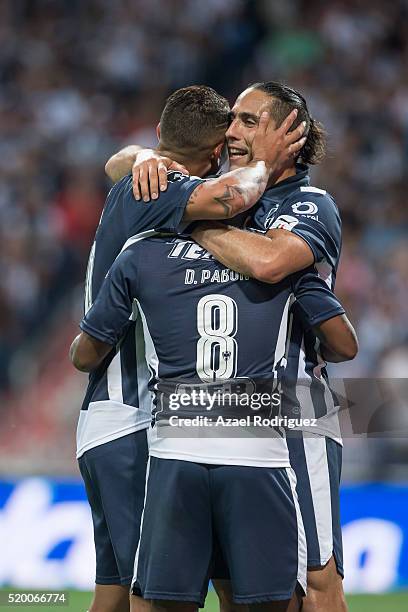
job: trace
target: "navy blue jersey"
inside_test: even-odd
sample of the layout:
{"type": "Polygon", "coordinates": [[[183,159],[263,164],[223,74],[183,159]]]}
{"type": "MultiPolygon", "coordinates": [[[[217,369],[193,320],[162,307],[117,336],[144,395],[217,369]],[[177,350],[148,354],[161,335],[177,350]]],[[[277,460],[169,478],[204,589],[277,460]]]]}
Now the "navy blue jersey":
{"type": "Polygon", "coordinates": [[[309,246],[314,256],[316,268],[324,279],[328,279],[328,283],[333,289],[341,250],[341,220],[337,206],[332,196],[324,190],[311,186],[306,166],[297,163],[297,173],[266,191],[254,209],[249,222],[249,227],[263,231],[279,228],[288,230],[302,238],[309,246]]]}
{"type": "MultiPolygon", "coordinates": [[[[248,226],[264,233],[271,229],[282,228],[300,236],[309,246],[315,258],[314,269],[333,291],[341,248],[341,222],[338,209],[332,196],[324,190],[311,186],[307,167],[297,163],[297,173],[266,191],[254,210],[248,226]]],[[[328,379],[324,361],[319,353],[319,345],[313,333],[305,329],[300,318],[296,316],[296,305],[294,307],[287,367],[285,373],[289,399],[286,408],[290,415],[302,413],[305,417],[314,416],[320,418],[336,412],[336,402],[328,388],[328,379]]],[[[337,438],[339,435],[337,419],[325,422],[321,421],[321,433],[337,438]]]]}
{"type": "Polygon", "coordinates": [[[180,226],[186,205],[192,192],[203,179],[191,178],[178,172],[168,172],[168,187],[165,192],[161,192],[158,200],[147,203],[135,200],[132,190],[132,176],[128,175],[113,186],[108,195],[96,234],[90,257],[86,285],[86,310],[97,294],[110,267],[128,239],[139,237],[143,237],[145,232],[171,232],[176,233],[180,230],[180,226]]]}
{"type": "Polygon", "coordinates": [[[118,344],[131,324],[131,318],[136,302],[146,322],[146,327],[153,342],[157,363],[154,367],[158,379],[174,379],[178,378],[208,381],[246,376],[260,377],[269,376],[285,353],[287,318],[287,312],[294,296],[305,325],[310,327],[344,311],[336,298],[321,279],[311,271],[291,276],[274,285],[262,283],[224,267],[196,243],[164,236],[147,238],[130,246],[119,255],[108,274],[95,302],[81,323],[81,328],[95,338],[112,345],[118,344]],[[218,360],[212,361],[205,342],[221,347],[218,360]]]}
{"type": "Polygon", "coordinates": [[[286,364],[288,315],[292,300],[297,299],[305,327],[315,325],[344,311],[325,283],[312,271],[292,276],[275,285],[264,284],[225,268],[195,243],[174,238],[156,237],[146,239],[129,247],[116,259],[93,305],[81,323],[81,328],[93,337],[115,346],[126,333],[131,323],[130,319],[136,304],[143,324],[146,344],[146,357],[152,373],[152,384],[165,381],[180,381],[192,384],[210,383],[242,379],[276,379],[286,364]]]}
{"type": "MultiPolygon", "coordinates": [[[[148,370],[144,360],[144,344],[142,328],[140,321],[130,323],[127,333],[95,372],[91,373],[87,390],[82,406],[77,438],[78,456],[88,448],[131,432],[126,428],[147,426],[150,421],[150,396],[146,393],[148,376],[148,370]],[[89,423],[91,416],[83,414],[91,406],[96,415],[93,424],[89,423]],[[107,416],[111,407],[115,412],[115,421],[107,416]],[[135,418],[134,406],[140,409],[135,418]],[[123,424],[119,415],[123,415],[123,424]]],[[[91,251],[88,264],[85,292],[85,312],[89,309],[97,295],[107,273],[115,259],[127,243],[140,240],[147,236],[163,231],[176,232],[180,230],[183,214],[190,195],[202,179],[188,177],[178,172],[170,172],[168,176],[168,189],[161,193],[158,200],[147,204],[134,199],[132,189],[132,175],[127,176],[113,186],[107,198],[91,251]]]]}

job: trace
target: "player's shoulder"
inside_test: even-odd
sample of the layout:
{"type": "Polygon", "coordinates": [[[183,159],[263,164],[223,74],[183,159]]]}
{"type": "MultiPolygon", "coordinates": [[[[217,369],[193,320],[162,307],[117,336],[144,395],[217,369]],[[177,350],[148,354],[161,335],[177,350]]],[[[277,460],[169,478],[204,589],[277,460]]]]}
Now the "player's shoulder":
{"type": "Polygon", "coordinates": [[[304,185],[299,187],[295,190],[286,198],[285,202],[302,201],[314,201],[318,202],[322,204],[326,202],[328,205],[333,206],[337,208],[334,197],[326,190],[322,188],[317,187],[310,185],[304,185]]]}
{"type": "Polygon", "coordinates": [[[186,174],[179,171],[172,171],[167,172],[168,189],[167,192],[163,192],[164,194],[168,192],[170,193],[179,188],[183,190],[197,184],[205,181],[206,179],[193,175],[186,174]]]}
{"type": "Polygon", "coordinates": [[[167,173],[167,189],[164,191],[160,191],[159,196],[159,205],[168,207],[170,210],[177,208],[183,204],[197,185],[201,183],[204,180],[195,176],[191,176],[178,171],[172,171],[167,173]]]}
{"type": "Polygon", "coordinates": [[[282,203],[282,205],[286,210],[290,208],[292,213],[296,215],[315,215],[319,213],[322,214],[339,216],[338,208],[334,198],[327,190],[309,185],[301,186],[289,195],[282,203]]]}
{"type": "Polygon", "coordinates": [[[167,179],[168,183],[173,183],[184,182],[190,179],[190,175],[183,173],[179,171],[169,170],[167,173],[167,179]]]}
{"type": "Polygon", "coordinates": [[[129,238],[124,244],[118,256],[123,261],[134,261],[134,258],[139,254],[142,249],[146,256],[147,248],[151,247],[156,251],[159,244],[163,246],[167,244],[174,238],[173,234],[158,232],[153,229],[141,233],[129,238]]]}
{"type": "Polygon", "coordinates": [[[109,192],[108,196],[114,196],[116,195],[128,193],[130,188],[130,192],[132,192],[132,174],[130,173],[123,177],[113,185],[109,192]]]}
{"type": "Polygon", "coordinates": [[[129,245],[125,248],[123,248],[117,256],[114,262],[112,267],[121,268],[126,268],[133,263],[135,257],[137,257],[139,250],[138,243],[134,243],[129,245]]]}
{"type": "Polygon", "coordinates": [[[140,259],[140,251],[136,242],[120,252],[115,259],[107,274],[107,276],[115,280],[120,283],[125,279],[132,281],[136,280],[138,276],[138,271],[140,259]]]}
{"type": "Polygon", "coordinates": [[[108,194],[102,217],[102,220],[107,217],[111,215],[113,211],[117,211],[119,202],[123,202],[124,198],[133,198],[132,181],[132,175],[128,174],[114,184],[111,188],[108,194]]]}

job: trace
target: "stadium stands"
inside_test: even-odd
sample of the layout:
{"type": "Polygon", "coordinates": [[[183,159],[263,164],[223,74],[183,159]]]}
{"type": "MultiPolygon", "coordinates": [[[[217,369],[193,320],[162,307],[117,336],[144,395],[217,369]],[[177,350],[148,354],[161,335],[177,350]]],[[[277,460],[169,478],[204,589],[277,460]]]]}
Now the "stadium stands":
{"type": "MultiPolygon", "coordinates": [[[[408,59],[407,2],[396,0],[385,7],[381,0],[362,0],[358,3],[291,0],[282,3],[242,0],[98,0],[57,2],[52,0],[3,0],[0,7],[0,133],[0,259],[4,266],[0,278],[0,392],[3,396],[0,420],[3,425],[25,421],[22,399],[42,384],[41,374],[32,378],[22,364],[49,359],[53,336],[74,330],[72,301],[83,278],[87,256],[108,185],[103,174],[104,161],[113,151],[128,143],[154,144],[154,128],[165,96],[180,85],[207,82],[232,100],[248,82],[280,78],[305,93],[314,116],[325,124],[331,138],[328,159],[312,173],[317,184],[333,192],[340,207],[344,225],[344,246],[337,290],[357,326],[361,349],[356,361],[337,370],[338,375],[404,377],[408,370],[408,263],[406,187],[408,175],[408,76],[402,65],[408,59]]],[[[50,438],[49,417],[37,411],[42,440],[50,438]]],[[[66,409],[75,414],[80,404],[66,399],[66,409]]],[[[68,431],[61,426],[55,439],[61,441],[68,431]]],[[[67,462],[72,447],[65,446],[67,462]]],[[[66,376],[72,376],[67,362],[66,376]]]]}

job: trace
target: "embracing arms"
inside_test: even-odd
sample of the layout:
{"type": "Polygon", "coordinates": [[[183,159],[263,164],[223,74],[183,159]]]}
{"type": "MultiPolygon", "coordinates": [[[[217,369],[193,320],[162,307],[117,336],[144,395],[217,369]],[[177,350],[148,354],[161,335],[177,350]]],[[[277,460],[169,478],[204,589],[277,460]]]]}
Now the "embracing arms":
{"type": "Polygon", "coordinates": [[[192,233],[192,238],[208,251],[219,261],[227,267],[261,281],[269,283],[277,283],[290,274],[308,267],[314,263],[314,257],[312,251],[304,240],[288,231],[281,229],[274,229],[267,232],[266,236],[246,231],[219,223],[200,223],[192,233]]]}
{"type": "MultiPolygon", "coordinates": [[[[293,161],[305,141],[303,134],[304,124],[289,132],[297,114],[295,110],[290,113],[278,129],[274,129],[268,112],[263,113],[258,124],[252,146],[252,158],[247,166],[229,172],[217,178],[208,179],[199,183],[192,193],[186,207],[183,220],[188,221],[212,219],[229,219],[249,209],[262,195],[269,181],[274,182],[288,166],[293,165],[293,161]]],[[[154,158],[155,164],[152,172],[149,163],[140,162],[139,147],[133,146],[121,151],[107,162],[106,169],[112,179],[119,179],[123,174],[132,170],[133,176],[133,190],[136,199],[140,199],[142,191],[144,201],[159,195],[158,183],[167,180],[166,169],[177,169],[167,163],[168,158],[154,158]],[[132,163],[137,158],[138,164],[132,163]]]]}
{"type": "MultiPolygon", "coordinates": [[[[353,327],[345,314],[336,316],[321,323],[313,328],[313,331],[322,343],[321,350],[322,357],[327,361],[334,362],[339,362],[351,360],[356,356],[358,349],[358,343],[356,334],[353,327]]],[[[75,368],[83,372],[89,372],[97,368],[112,349],[112,345],[97,339],[83,331],[73,340],[70,350],[70,358],[75,368]]]]}

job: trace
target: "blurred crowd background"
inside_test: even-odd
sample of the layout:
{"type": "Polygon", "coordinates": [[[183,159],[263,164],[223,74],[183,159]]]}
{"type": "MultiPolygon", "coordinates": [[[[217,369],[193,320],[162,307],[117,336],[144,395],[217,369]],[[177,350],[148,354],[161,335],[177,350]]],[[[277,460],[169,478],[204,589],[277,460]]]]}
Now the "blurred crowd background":
{"type": "MultiPolygon", "coordinates": [[[[281,80],[303,92],[314,117],[323,122],[329,134],[329,150],[325,162],[312,171],[314,184],[333,193],[343,217],[344,245],[336,289],[358,330],[361,352],[353,364],[338,368],[338,375],[366,377],[408,377],[408,260],[406,188],[408,175],[408,0],[355,0],[287,0],[280,2],[257,0],[2,0],[0,7],[0,263],[0,441],[3,470],[73,471],[74,429],[85,379],[70,369],[65,352],[81,315],[79,305],[87,257],[109,184],[103,172],[104,163],[115,150],[129,143],[155,144],[155,127],[166,96],[176,88],[195,83],[208,83],[232,101],[247,84],[259,80],[281,80]]],[[[366,477],[375,454],[378,463],[399,461],[408,442],[382,443],[363,460],[358,446],[358,460],[349,468],[349,477],[361,472],[366,477]]]]}

